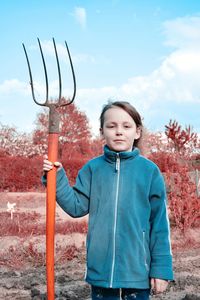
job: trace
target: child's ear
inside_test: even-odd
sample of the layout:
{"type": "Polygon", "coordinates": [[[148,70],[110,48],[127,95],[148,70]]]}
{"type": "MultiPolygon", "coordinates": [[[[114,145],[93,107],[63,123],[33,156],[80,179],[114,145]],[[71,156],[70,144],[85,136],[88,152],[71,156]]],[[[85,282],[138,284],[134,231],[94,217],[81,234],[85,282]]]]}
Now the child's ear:
{"type": "Polygon", "coordinates": [[[101,127],[99,130],[101,139],[105,138],[104,137],[103,129],[101,127]]]}
{"type": "Polygon", "coordinates": [[[139,139],[141,136],[141,128],[139,125],[136,129],[136,134],[135,139],[139,139]]]}

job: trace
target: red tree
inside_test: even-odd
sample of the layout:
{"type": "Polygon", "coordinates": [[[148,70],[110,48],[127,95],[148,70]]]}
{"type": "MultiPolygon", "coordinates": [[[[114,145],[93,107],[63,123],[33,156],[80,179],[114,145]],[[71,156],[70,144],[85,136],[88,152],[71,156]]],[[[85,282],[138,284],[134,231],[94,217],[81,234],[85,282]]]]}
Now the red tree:
{"type": "MultiPolygon", "coordinates": [[[[74,104],[68,106],[64,106],[58,109],[60,114],[60,122],[59,145],[59,159],[67,159],[85,157],[91,157],[90,144],[91,135],[88,120],[85,114],[78,109],[74,104]]],[[[42,145],[42,152],[43,154],[47,152],[48,134],[48,110],[44,110],[44,111],[38,114],[36,122],[36,129],[33,136],[33,141],[35,145],[42,145]]]]}
{"type": "Polygon", "coordinates": [[[196,148],[199,141],[198,142],[198,137],[197,133],[192,132],[192,129],[190,125],[185,127],[185,129],[182,129],[178,122],[170,120],[169,124],[165,126],[165,133],[167,137],[172,143],[172,150],[181,154],[190,154],[196,148]]]}
{"type": "Polygon", "coordinates": [[[176,172],[172,172],[168,171],[165,175],[166,175],[167,184],[169,191],[168,195],[170,215],[171,219],[171,224],[175,225],[175,227],[180,229],[184,233],[190,228],[195,227],[200,225],[200,202],[198,197],[195,183],[194,178],[192,180],[192,172],[189,172],[189,169],[187,165],[181,165],[176,164],[176,172]]]}
{"type": "MultiPolygon", "coordinates": [[[[42,154],[47,153],[48,133],[48,109],[38,115],[36,122],[37,127],[33,134],[33,135],[22,134],[18,133],[16,129],[5,126],[0,126],[0,163],[4,175],[1,181],[1,190],[24,191],[31,189],[41,189],[41,182],[40,178],[42,173],[42,154]]],[[[60,108],[60,126],[59,157],[67,171],[71,183],[74,183],[78,171],[82,166],[92,155],[90,144],[91,138],[90,129],[86,115],[77,109],[75,105],[71,105],[66,107],[60,108]]]]}

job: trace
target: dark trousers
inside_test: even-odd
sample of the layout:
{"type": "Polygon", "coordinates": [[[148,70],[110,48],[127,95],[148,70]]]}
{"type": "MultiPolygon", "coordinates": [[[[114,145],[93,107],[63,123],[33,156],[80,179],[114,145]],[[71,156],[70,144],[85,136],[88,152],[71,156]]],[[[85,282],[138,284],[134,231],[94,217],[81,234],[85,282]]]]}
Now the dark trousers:
{"type": "Polygon", "coordinates": [[[126,300],[149,300],[150,290],[151,289],[136,289],[124,288],[120,289],[104,288],[100,287],[92,286],[92,300],[121,300],[119,299],[126,300]]]}

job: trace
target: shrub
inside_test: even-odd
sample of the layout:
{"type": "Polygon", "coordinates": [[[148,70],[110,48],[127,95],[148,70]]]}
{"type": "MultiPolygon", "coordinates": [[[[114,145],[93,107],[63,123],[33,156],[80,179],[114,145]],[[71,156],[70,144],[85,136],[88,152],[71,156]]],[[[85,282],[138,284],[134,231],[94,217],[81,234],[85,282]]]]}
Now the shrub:
{"type": "MultiPolygon", "coordinates": [[[[27,243],[23,241],[22,240],[21,244],[16,247],[12,246],[10,246],[8,250],[2,253],[0,257],[0,266],[6,266],[12,268],[19,269],[23,268],[27,266],[31,266],[36,267],[45,266],[46,262],[46,258],[45,260],[46,255],[44,251],[39,251],[35,245],[31,242],[27,243]]],[[[69,261],[74,259],[75,258],[80,254],[80,250],[74,245],[70,245],[65,247],[61,247],[56,245],[55,250],[56,255],[55,259],[55,263],[58,264],[63,264],[63,262],[69,261]]]]}
{"type": "Polygon", "coordinates": [[[45,234],[45,228],[39,221],[41,215],[40,214],[35,212],[31,213],[24,213],[26,212],[18,213],[19,212],[14,213],[14,216],[12,220],[10,217],[10,213],[8,212],[1,212],[0,215],[1,222],[0,231],[0,236],[17,236],[24,237],[28,236],[33,235],[45,234]]]}
{"type": "Polygon", "coordinates": [[[148,157],[155,162],[159,167],[164,174],[166,181],[167,190],[168,194],[168,200],[170,216],[171,225],[179,229],[184,233],[189,229],[200,225],[200,200],[197,196],[196,184],[194,178],[191,178],[192,165],[190,160],[188,157],[181,155],[177,152],[174,153],[170,152],[155,152],[148,157]]]}
{"type": "Polygon", "coordinates": [[[166,173],[167,184],[169,189],[168,197],[170,214],[171,224],[180,229],[184,233],[190,228],[200,226],[200,200],[197,196],[195,183],[191,181],[190,175],[188,171],[188,166],[179,166],[179,170],[175,173],[169,172],[166,173]]]}
{"type": "MultiPolygon", "coordinates": [[[[25,266],[45,266],[45,250],[39,249],[37,243],[27,242],[30,237],[43,235],[44,237],[46,230],[46,224],[40,222],[41,215],[35,212],[31,213],[24,213],[15,212],[13,219],[10,218],[10,214],[7,212],[1,212],[0,215],[1,223],[0,232],[0,236],[15,236],[20,237],[21,240],[20,243],[15,246],[11,245],[8,249],[1,253],[0,258],[0,265],[2,265],[10,267],[21,268],[25,266]]],[[[55,243],[55,263],[60,264],[68,260],[72,260],[78,256],[82,250],[78,248],[73,244],[72,245],[62,246],[55,243]]],[[[86,221],[77,222],[71,221],[61,222],[56,223],[55,233],[63,234],[81,233],[85,234],[87,231],[87,225],[86,221]]]]}
{"type": "MultiPolygon", "coordinates": [[[[17,192],[38,191],[42,191],[44,188],[41,182],[42,170],[42,165],[43,157],[34,157],[30,158],[24,157],[15,157],[6,155],[8,156],[0,156],[0,167],[2,175],[0,178],[0,191],[17,192]]],[[[75,158],[70,160],[63,160],[62,163],[65,168],[71,184],[74,184],[77,174],[79,170],[87,160],[87,159],[78,158],[78,159],[75,158]]]]}
{"type": "MultiPolygon", "coordinates": [[[[18,212],[15,213],[13,219],[10,218],[10,213],[6,212],[1,212],[0,215],[1,223],[0,232],[0,236],[16,236],[23,237],[34,236],[45,235],[46,231],[46,224],[40,222],[41,214],[34,212],[33,213],[25,212],[20,213],[18,212]]],[[[56,222],[55,228],[55,232],[61,234],[65,234],[80,233],[87,234],[87,221],[81,221],[75,222],[67,221],[65,222],[56,222]]]]}
{"type": "Polygon", "coordinates": [[[0,184],[0,191],[8,191],[12,192],[21,191],[34,191],[42,188],[41,181],[41,169],[42,161],[41,157],[30,158],[24,157],[2,156],[4,157],[0,157],[0,167],[1,171],[0,184]]]}
{"type": "Polygon", "coordinates": [[[79,158],[79,159],[74,158],[74,159],[67,160],[67,159],[62,161],[63,167],[65,168],[67,175],[69,179],[70,184],[74,185],[78,172],[86,162],[87,160],[88,159],[83,159],[79,158]]]}
{"type": "Polygon", "coordinates": [[[148,157],[151,160],[158,165],[158,166],[163,173],[168,172],[177,172],[179,168],[180,160],[180,158],[178,154],[173,154],[169,152],[159,151],[160,152],[155,152],[150,154],[148,157]]]}

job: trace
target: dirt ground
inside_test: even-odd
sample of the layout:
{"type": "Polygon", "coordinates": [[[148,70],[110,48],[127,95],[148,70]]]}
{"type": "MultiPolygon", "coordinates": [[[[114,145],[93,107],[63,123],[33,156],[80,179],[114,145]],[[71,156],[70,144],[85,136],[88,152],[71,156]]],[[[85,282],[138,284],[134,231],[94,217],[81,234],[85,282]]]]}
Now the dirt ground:
{"type": "MultiPolygon", "coordinates": [[[[152,296],[152,300],[160,299],[167,300],[200,300],[200,238],[199,229],[194,230],[190,230],[185,237],[181,236],[179,232],[172,230],[171,235],[173,250],[175,281],[170,283],[169,287],[166,293],[161,295],[152,296]]],[[[60,300],[66,299],[71,300],[79,299],[80,300],[90,300],[90,286],[84,282],[85,260],[85,235],[81,234],[72,234],[69,236],[56,235],[56,243],[61,245],[66,244],[74,244],[80,249],[79,253],[75,259],[67,262],[62,265],[55,265],[55,291],[56,295],[55,299],[60,300]]],[[[16,267],[9,268],[4,265],[0,265],[0,300],[25,300],[34,299],[32,300],[46,299],[46,282],[45,267],[36,267],[14,268],[16,267]]],[[[16,212],[14,212],[13,219],[20,212],[28,212],[35,211],[41,213],[41,222],[45,220],[45,197],[44,193],[0,193],[0,212],[5,212],[7,209],[7,202],[16,203],[16,212]]],[[[20,237],[0,237],[0,256],[4,255],[5,251],[13,244],[17,248],[20,244],[20,237]]],[[[56,222],[65,220],[78,221],[68,217],[58,206],[56,209],[56,222]]],[[[32,240],[39,249],[45,249],[45,237],[41,236],[36,238],[30,236],[29,240],[32,240]]]]}

